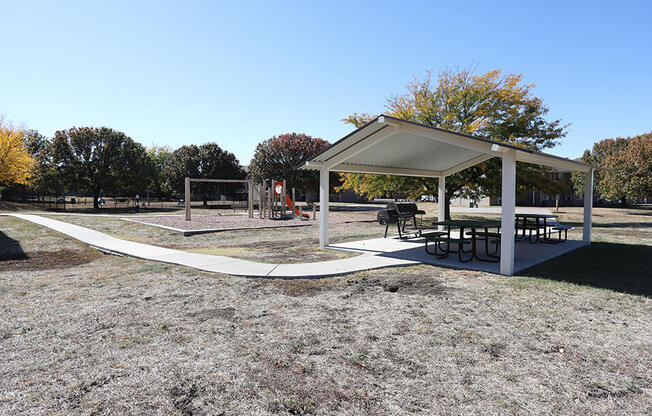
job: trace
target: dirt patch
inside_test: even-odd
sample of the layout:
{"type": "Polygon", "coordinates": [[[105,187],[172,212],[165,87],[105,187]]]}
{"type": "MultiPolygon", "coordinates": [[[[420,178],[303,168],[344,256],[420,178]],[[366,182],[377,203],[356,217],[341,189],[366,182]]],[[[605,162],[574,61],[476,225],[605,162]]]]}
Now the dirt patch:
{"type": "Polygon", "coordinates": [[[228,307],[226,308],[218,308],[206,309],[194,312],[187,314],[188,317],[196,320],[200,322],[204,322],[208,320],[217,318],[227,320],[232,320],[236,311],[233,307],[228,307]]]}
{"type": "Polygon", "coordinates": [[[364,277],[361,279],[350,279],[346,282],[353,287],[352,295],[381,290],[385,292],[394,293],[402,295],[435,296],[440,296],[446,294],[449,290],[440,279],[419,273],[402,273],[398,275],[389,275],[378,277],[364,277]]]}
{"type": "Polygon", "coordinates": [[[193,416],[197,411],[193,405],[193,400],[197,397],[198,389],[196,384],[192,383],[189,385],[181,385],[173,387],[170,391],[173,403],[175,409],[179,411],[182,416],[193,416]]]}
{"type": "Polygon", "coordinates": [[[96,259],[102,255],[98,252],[91,249],[82,249],[78,250],[70,249],[65,249],[56,251],[37,251],[25,253],[11,253],[0,255],[0,272],[11,271],[43,270],[56,269],[63,269],[88,263],[96,259]]]}
{"type": "Polygon", "coordinates": [[[439,296],[446,294],[450,289],[443,284],[442,280],[435,276],[424,274],[421,266],[405,268],[399,273],[394,270],[375,270],[371,272],[357,273],[355,278],[345,276],[321,279],[305,279],[275,280],[259,279],[260,285],[267,285],[278,289],[286,295],[298,297],[303,296],[313,296],[324,291],[350,291],[345,296],[359,295],[386,292],[404,295],[439,296]]]}

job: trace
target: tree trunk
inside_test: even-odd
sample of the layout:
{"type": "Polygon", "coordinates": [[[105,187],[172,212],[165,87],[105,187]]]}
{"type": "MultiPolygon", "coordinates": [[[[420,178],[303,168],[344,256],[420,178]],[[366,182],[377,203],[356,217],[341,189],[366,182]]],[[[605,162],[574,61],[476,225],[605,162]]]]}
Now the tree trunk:
{"type": "Polygon", "coordinates": [[[93,197],[93,207],[94,209],[98,209],[100,208],[98,203],[99,195],[95,194],[93,197]]]}
{"type": "Polygon", "coordinates": [[[445,199],[445,219],[446,221],[450,221],[451,220],[450,207],[450,202],[451,198],[448,196],[446,196],[445,199]]]}
{"type": "Polygon", "coordinates": [[[208,198],[206,194],[204,194],[203,197],[203,205],[205,208],[208,204],[207,205],[208,198]]]}

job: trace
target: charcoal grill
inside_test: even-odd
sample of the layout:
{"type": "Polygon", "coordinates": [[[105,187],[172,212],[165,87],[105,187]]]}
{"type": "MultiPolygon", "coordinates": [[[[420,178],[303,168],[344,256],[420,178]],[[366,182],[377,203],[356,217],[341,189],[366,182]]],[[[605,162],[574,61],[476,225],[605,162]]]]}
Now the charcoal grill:
{"type": "Polygon", "coordinates": [[[416,215],[421,215],[425,214],[425,211],[419,210],[416,204],[410,201],[398,201],[394,202],[390,202],[385,209],[381,209],[377,215],[377,220],[380,225],[386,225],[384,236],[386,239],[390,224],[391,225],[396,224],[398,233],[399,239],[408,238],[403,236],[406,231],[406,227],[409,222],[413,225],[413,232],[416,237],[420,236],[420,231],[417,226],[416,219],[416,215]]]}

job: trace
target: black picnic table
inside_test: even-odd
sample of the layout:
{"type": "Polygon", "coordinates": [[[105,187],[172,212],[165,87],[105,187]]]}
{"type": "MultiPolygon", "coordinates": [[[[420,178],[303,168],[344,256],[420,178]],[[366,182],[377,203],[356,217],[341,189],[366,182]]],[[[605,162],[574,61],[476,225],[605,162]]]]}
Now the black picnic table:
{"type": "Polygon", "coordinates": [[[421,234],[426,240],[425,249],[428,254],[432,254],[439,258],[447,257],[450,252],[457,252],[459,261],[462,262],[467,262],[475,258],[481,261],[498,262],[500,257],[497,249],[494,253],[489,253],[489,238],[495,238],[500,239],[500,232],[501,222],[498,220],[448,220],[446,221],[437,221],[421,227],[422,230],[421,234]],[[488,257],[482,257],[477,254],[477,242],[480,235],[485,242],[485,251],[488,257]],[[454,228],[459,228],[459,238],[455,239],[451,238],[451,230],[454,228]],[[435,252],[428,251],[428,241],[434,241],[435,245],[435,252]],[[469,241],[464,234],[466,229],[471,230],[471,238],[469,241]],[[464,251],[464,244],[471,243],[471,251],[464,251]],[[442,249],[438,244],[445,241],[447,244],[446,250],[442,249]],[[451,244],[458,244],[458,251],[451,250],[451,244]],[[440,226],[446,227],[446,231],[434,231],[440,226]],[[493,228],[497,228],[497,233],[491,233],[488,231],[493,228]],[[464,259],[463,254],[472,254],[469,258],[464,259]],[[478,229],[484,229],[484,232],[478,232],[478,229]],[[438,254],[438,249],[442,250],[442,254],[438,254]]]}
{"type": "Polygon", "coordinates": [[[529,228],[530,232],[528,239],[531,244],[538,242],[548,243],[559,242],[549,238],[546,233],[549,226],[547,222],[550,219],[555,219],[556,215],[550,214],[521,213],[523,214],[515,214],[516,222],[516,237],[520,239],[526,238],[525,233],[529,228]],[[522,220],[522,228],[521,226],[522,233],[521,237],[518,236],[519,232],[519,221],[522,220]],[[528,220],[533,220],[535,224],[533,225],[528,225],[528,220]],[[536,231],[536,234],[533,240],[532,231],[536,231]],[[542,236],[539,231],[541,228],[544,230],[542,236]]]}

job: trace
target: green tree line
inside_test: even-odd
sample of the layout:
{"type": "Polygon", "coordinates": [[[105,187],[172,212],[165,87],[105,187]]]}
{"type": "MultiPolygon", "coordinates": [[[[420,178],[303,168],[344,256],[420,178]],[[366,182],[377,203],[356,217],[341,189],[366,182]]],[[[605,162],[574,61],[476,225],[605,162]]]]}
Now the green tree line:
{"type": "MultiPolygon", "coordinates": [[[[159,197],[183,197],[185,177],[213,179],[245,179],[249,175],[234,154],[224,149],[214,142],[186,145],[173,150],[164,146],[154,146],[147,148],[123,133],[106,127],[75,127],[56,132],[52,138],[48,138],[33,130],[18,131],[23,140],[22,151],[35,161],[29,179],[19,182],[2,184],[15,193],[29,191],[48,196],[59,196],[72,193],[93,196],[94,208],[99,208],[99,201],[102,196],[132,196],[149,192],[159,197]]],[[[277,137],[273,137],[260,143],[251,162],[251,178],[257,182],[267,179],[286,179],[290,185],[302,192],[317,191],[318,177],[315,173],[295,170],[296,164],[329,145],[327,141],[302,134],[290,133],[277,137]]],[[[221,193],[233,196],[239,184],[223,184],[197,183],[192,186],[193,197],[203,199],[205,204],[209,196],[217,189],[221,193]]]]}
{"type": "MultiPolygon", "coordinates": [[[[167,147],[154,146],[147,148],[123,133],[106,127],[76,127],[57,131],[52,138],[46,138],[34,130],[27,130],[25,136],[25,147],[36,162],[28,185],[13,186],[45,195],[60,196],[66,193],[78,193],[92,196],[95,208],[99,207],[100,196],[122,196],[142,194],[151,192],[159,196],[171,197],[183,195],[184,177],[207,178],[241,179],[246,177],[246,172],[234,154],[222,149],[218,144],[211,142],[200,145],[186,145],[173,150],[167,147]]],[[[207,194],[210,190],[200,184],[192,189],[195,196],[207,194]]],[[[235,189],[222,189],[231,193],[235,189]]]]}

